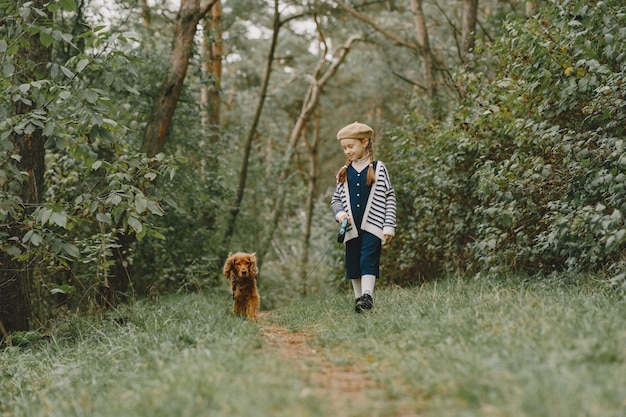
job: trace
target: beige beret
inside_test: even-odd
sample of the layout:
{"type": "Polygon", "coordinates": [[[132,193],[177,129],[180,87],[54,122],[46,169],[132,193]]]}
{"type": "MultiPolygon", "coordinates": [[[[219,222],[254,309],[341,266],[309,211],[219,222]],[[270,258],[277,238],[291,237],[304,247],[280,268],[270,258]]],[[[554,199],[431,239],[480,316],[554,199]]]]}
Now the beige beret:
{"type": "Polygon", "coordinates": [[[355,122],[348,125],[339,130],[337,134],[337,140],[346,139],[372,139],[373,133],[373,129],[367,125],[359,122],[355,122]]]}

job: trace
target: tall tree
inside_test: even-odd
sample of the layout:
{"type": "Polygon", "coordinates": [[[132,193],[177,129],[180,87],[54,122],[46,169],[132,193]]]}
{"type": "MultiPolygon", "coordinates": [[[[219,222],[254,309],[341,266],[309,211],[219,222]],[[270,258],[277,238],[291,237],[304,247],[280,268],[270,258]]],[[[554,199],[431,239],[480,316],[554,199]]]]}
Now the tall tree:
{"type": "Polygon", "coordinates": [[[259,97],[251,124],[246,137],[244,145],[244,149],[235,201],[229,213],[229,217],[227,221],[228,226],[224,236],[223,243],[224,248],[227,248],[234,233],[235,224],[241,208],[247,179],[248,165],[252,144],[261,116],[264,104],[267,97],[267,92],[273,66],[275,53],[279,35],[280,29],[283,24],[280,19],[279,4],[278,0],[274,0],[274,17],[272,25],[272,38],[266,62],[264,75],[259,94],[259,97]]]}
{"type": "Polygon", "coordinates": [[[180,96],[193,50],[193,43],[197,25],[209,12],[217,0],[182,0],[174,24],[175,37],[169,62],[169,69],[155,95],[153,99],[153,105],[144,136],[141,151],[151,157],[162,151],[164,147],[166,136],[180,96]]]}
{"type": "Polygon", "coordinates": [[[221,19],[221,2],[218,0],[211,10],[210,16],[204,19],[204,31],[202,39],[202,67],[203,81],[201,89],[202,126],[206,134],[211,126],[219,126],[220,122],[220,95],[222,72],[222,66],[223,46],[222,31],[220,23],[221,19]]]}
{"type": "MultiPolygon", "coordinates": [[[[22,175],[14,184],[18,184],[15,194],[21,201],[22,211],[18,212],[23,217],[10,219],[8,226],[9,241],[21,241],[27,231],[21,228],[23,218],[31,213],[41,201],[44,190],[44,133],[40,127],[27,121],[34,111],[46,112],[37,101],[23,96],[14,102],[12,116],[23,121],[23,129],[14,128],[10,136],[14,156],[10,161],[22,175]]],[[[11,251],[1,251],[0,256],[0,329],[4,329],[1,338],[8,332],[30,329],[31,307],[30,296],[33,271],[32,263],[15,260],[11,251]]],[[[49,48],[43,45],[38,32],[27,30],[23,32],[25,42],[19,42],[24,46],[15,57],[19,62],[15,62],[11,67],[21,69],[13,74],[14,85],[24,93],[29,91],[32,82],[46,78],[46,66],[50,61],[51,53],[49,48]]],[[[42,23],[47,24],[51,19],[51,14],[47,9],[45,0],[36,0],[32,1],[18,0],[17,8],[22,10],[24,27],[36,27],[42,23]]]]}
{"type": "MultiPolygon", "coordinates": [[[[218,0],[181,0],[180,7],[175,20],[173,46],[169,61],[169,68],[160,86],[153,97],[153,104],[140,150],[148,156],[152,157],[162,152],[172,119],[180,97],[193,50],[194,38],[199,23],[209,12],[218,0]]],[[[111,278],[112,290],[110,291],[125,292],[128,287],[130,280],[126,266],[130,245],[134,242],[134,237],[125,233],[118,233],[116,237],[119,247],[114,253],[115,261],[115,274],[111,278]]],[[[150,23],[144,17],[144,24],[150,23]]]]}
{"type": "Polygon", "coordinates": [[[143,23],[143,27],[147,29],[150,25],[151,19],[151,13],[150,6],[147,4],[147,0],[139,0],[139,4],[140,4],[143,23]]]}
{"type": "Polygon", "coordinates": [[[282,213],[286,195],[286,188],[285,183],[289,174],[291,162],[297,145],[307,123],[318,105],[322,91],[331,78],[335,75],[347,56],[355,42],[363,39],[363,35],[351,35],[334,53],[329,65],[329,61],[325,53],[321,53],[314,74],[308,77],[310,83],[302,104],[299,115],[291,131],[285,153],[279,166],[278,179],[276,187],[275,202],[271,217],[269,229],[266,233],[265,238],[257,257],[261,265],[269,248],[282,213]]]}
{"type": "Polygon", "coordinates": [[[462,52],[464,56],[473,49],[475,41],[475,34],[477,19],[478,0],[463,0],[462,32],[462,52]]]}
{"type": "Polygon", "coordinates": [[[430,120],[433,116],[433,108],[432,104],[435,98],[435,87],[434,70],[433,57],[431,52],[429,36],[425,17],[422,5],[422,0],[411,0],[411,9],[413,14],[415,27],[420,54],[422,60],[422,64],[424,80],[424,85],[426,92],[428,102],[425,109],[426,115],[430,120]]]}
{"type": "Polygon", "coordinates": [[[308,170],[306,178],[307,187],[306,200],[304,208],[305,212],[305,219],[303,227],[303,248],[300,272],[300,276],[302,283],[302,294],[307,295],[309,283],[307,282],[308,274],[309,257],[311,238],[311,233],[313,214],[315,202],[315,193],[318,176],[319,164],[319,148],[321,140],[320,129],[321,111],[316,111],[314,119],[314,125],[312,135],[312,140],[308,140],[306,132],[303,135],[304,142],[309,156],[308,165],[308,170]]]}
{"type": "Polygon", "coordinates": [[[433,108],[432,104],[435,100],[436,91],[436,87],[434,71],[434,58],[431,49],[426,20],[422,5],[422,0],[411,0],[411,9],[413,16],[417,40],[417,44],[411,42],[403,39],[393,33],[377,24],[363,14],[358,12],[339,0],[333,0],[339,7],[358,19],[365,23],[382,35],[391,40],[394,44],[408,48],[418,53],[422,61],[423,85],[414,83],[415,95],[419,94],[418,87],[426,92],[427,105],[425,111],[427,118],[433,118],[433,108]]]}

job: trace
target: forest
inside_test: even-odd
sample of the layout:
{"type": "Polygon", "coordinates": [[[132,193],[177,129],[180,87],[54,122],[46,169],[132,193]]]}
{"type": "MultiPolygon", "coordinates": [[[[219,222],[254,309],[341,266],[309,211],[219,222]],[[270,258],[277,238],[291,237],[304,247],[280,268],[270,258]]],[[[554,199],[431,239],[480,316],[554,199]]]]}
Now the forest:
{"type": "Polygon", "coordinates": [[[337,170],[346,162],[335,135],[342,126],[357,120],[375,128],[374,155],[388,166],[398,202],[398,227],[394,241],[383,250],[381,285],[410,286],[452,275],[470,279],[496,280],[514,274],[538,281],[556,277],[593,277],[597,286],[626,290],[626,92],[626,8],[621,0],[409,0],[265,0],[0,0],[0,339],[14,332],[45,327],[50,319],[64,312],[99,312],[130,300],[223,285],[222,266],[229,251],[257,253],[264,309],[273,309],[288,299],[343,288],[343,248],[335,241],[337,226],[329,206],[337,170]]]}

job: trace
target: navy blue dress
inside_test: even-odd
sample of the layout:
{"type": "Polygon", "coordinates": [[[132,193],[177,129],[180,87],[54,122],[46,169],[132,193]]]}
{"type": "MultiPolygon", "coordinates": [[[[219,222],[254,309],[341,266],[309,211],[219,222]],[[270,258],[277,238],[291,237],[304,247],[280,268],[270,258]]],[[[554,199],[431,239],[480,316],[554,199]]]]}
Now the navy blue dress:
{"type": "MultiPolygon", "coordinates": [[[[370,193],[372,187],[366,184],[369,166],[359,172],[350,165],[347,171],[347,178],[353,222],[358,232],[358,237],[350,240],[346,244],[345,266],[347,279],[358,279],[365,275],[370,275],[379,276],[380,257],[382,244],[381,240],[374,235],[361,229],[361,227],[370,193]]],[[[376,162],[374,162],[374,169],[376,169],[376,162]]]]}

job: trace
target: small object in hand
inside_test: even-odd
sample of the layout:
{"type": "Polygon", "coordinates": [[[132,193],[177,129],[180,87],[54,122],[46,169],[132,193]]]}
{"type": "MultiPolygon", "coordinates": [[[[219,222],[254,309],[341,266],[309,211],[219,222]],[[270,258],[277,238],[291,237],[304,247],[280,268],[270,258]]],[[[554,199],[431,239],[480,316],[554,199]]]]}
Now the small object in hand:
{"type": "Polygon", "coordinates": [[[337,238],[337,242],[339,243],[343,243],[345,238],[346,228],[348,223],[348,219],[344,219],[341,224],[341,227],[338,234],[337,238]]]}

